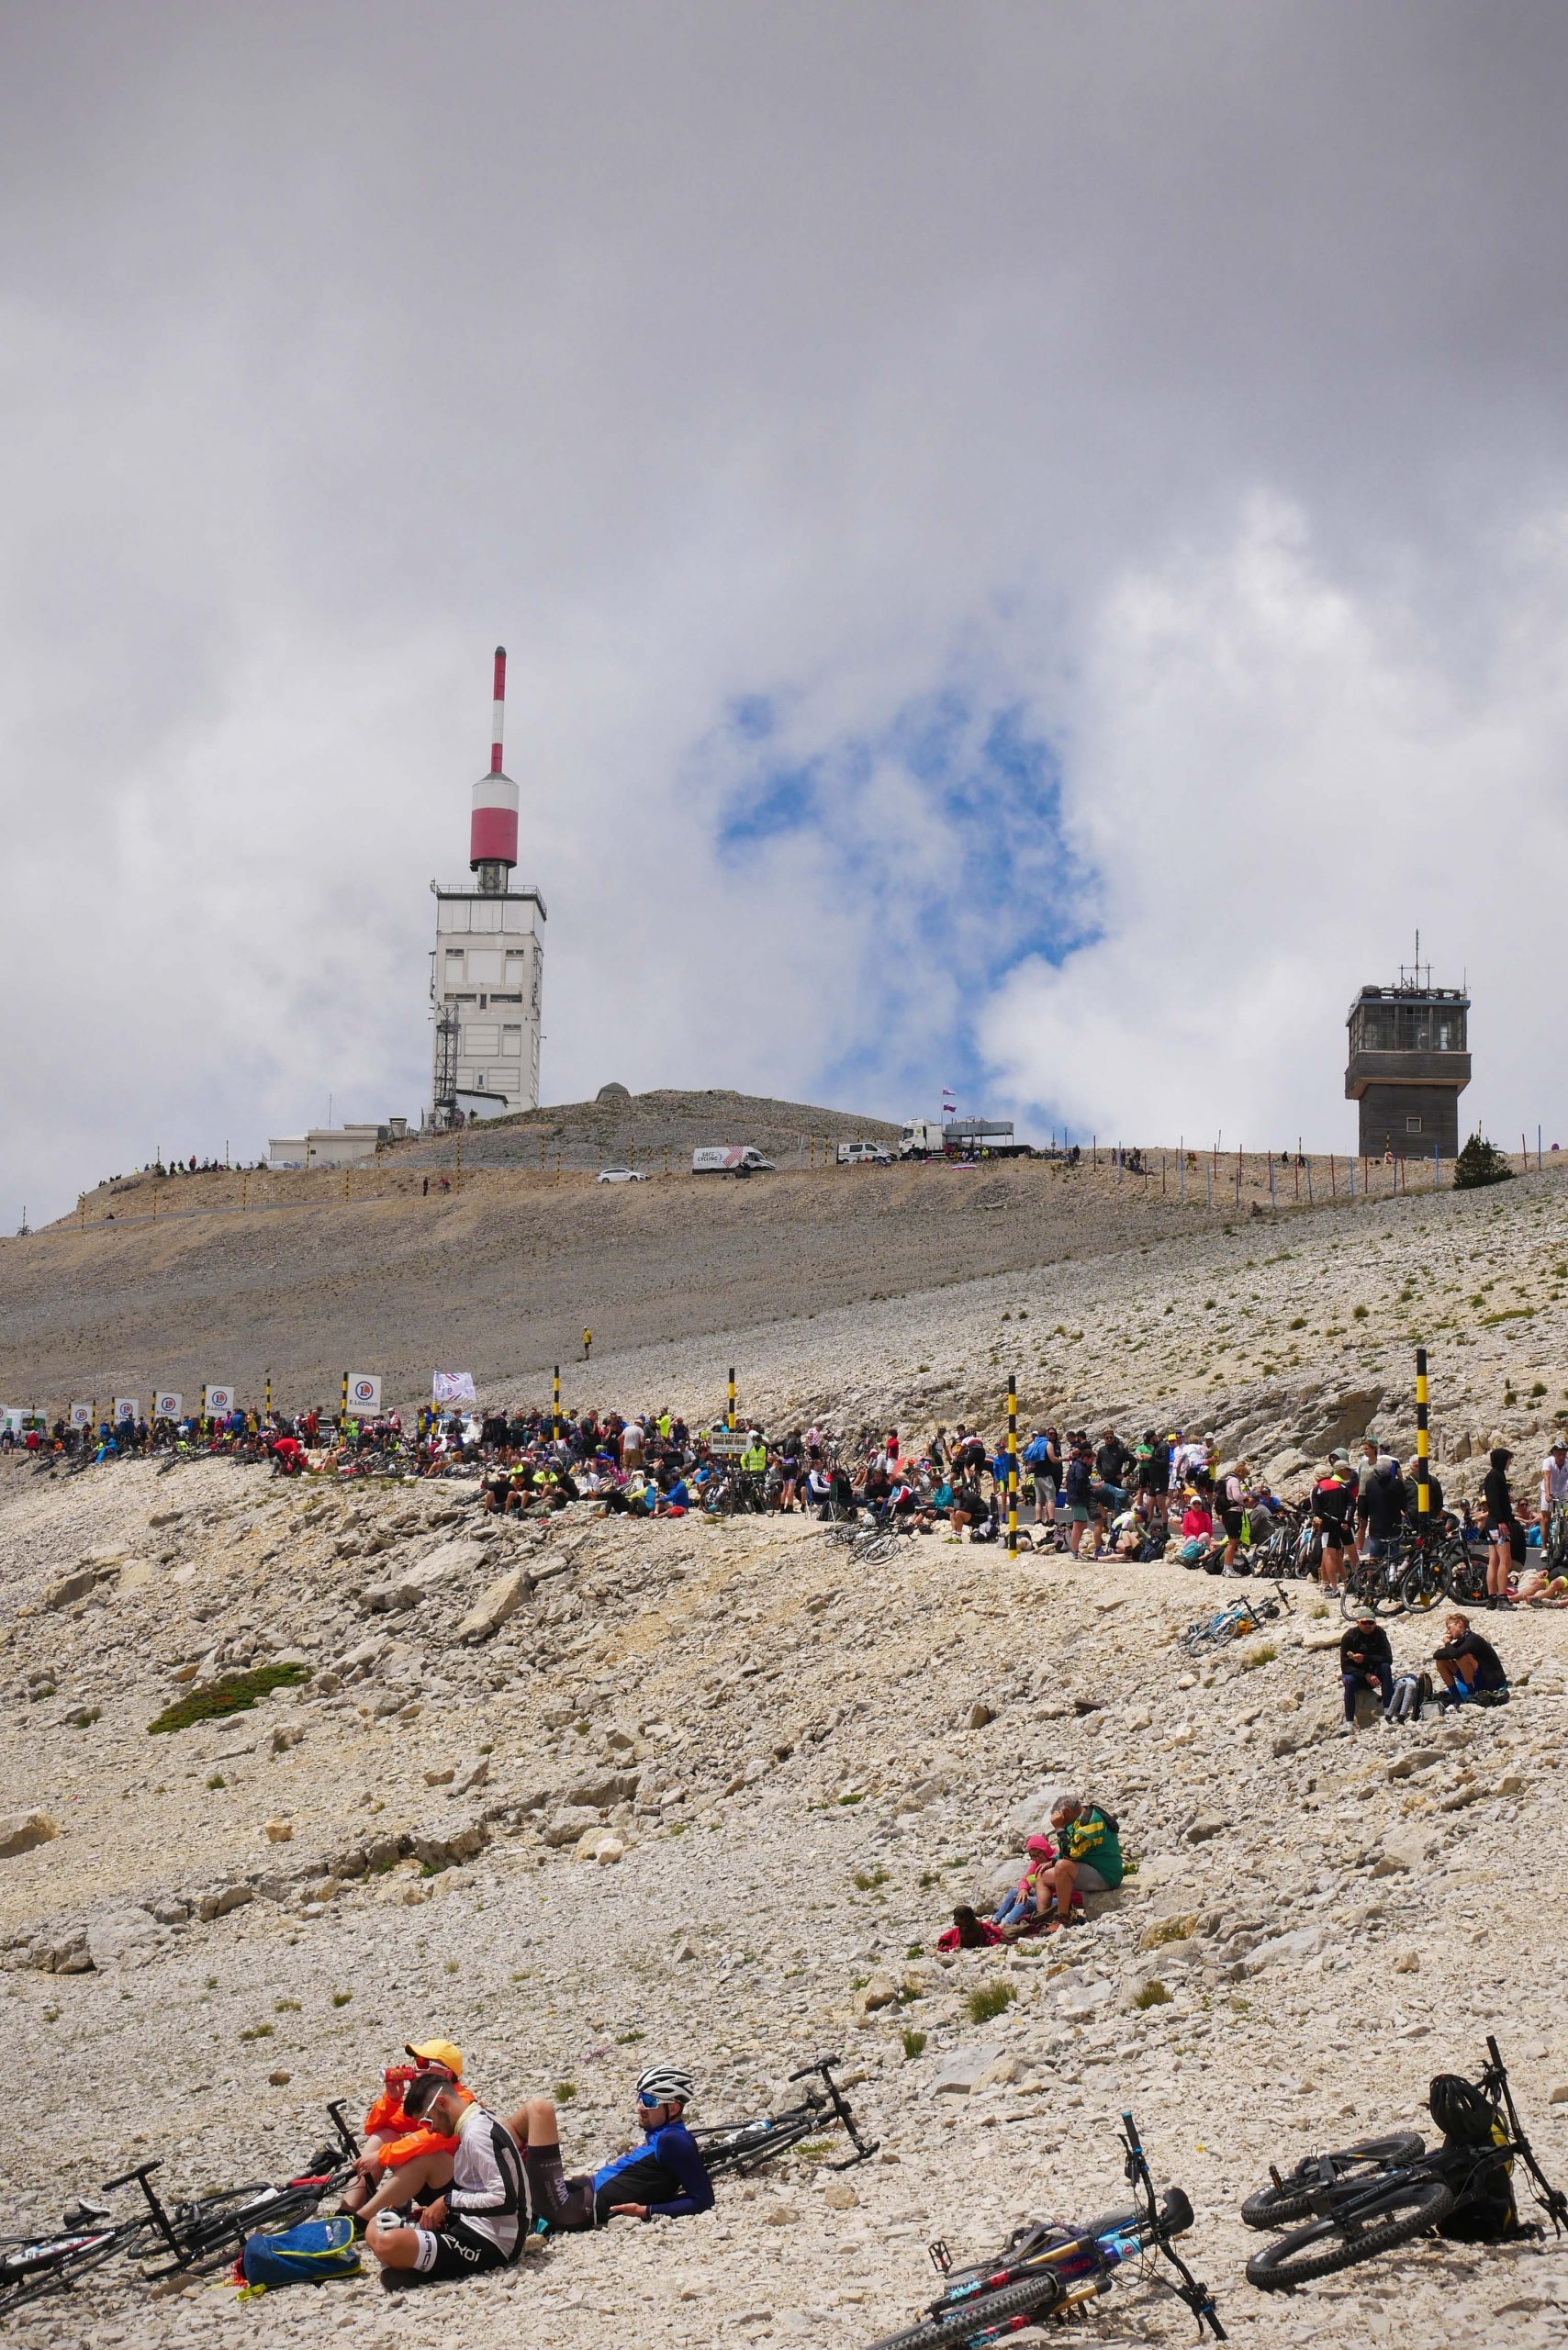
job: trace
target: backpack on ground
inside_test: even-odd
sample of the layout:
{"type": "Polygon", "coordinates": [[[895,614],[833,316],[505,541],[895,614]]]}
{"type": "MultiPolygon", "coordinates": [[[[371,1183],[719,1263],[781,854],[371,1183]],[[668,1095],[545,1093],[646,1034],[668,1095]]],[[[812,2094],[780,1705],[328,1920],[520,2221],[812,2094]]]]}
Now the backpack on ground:
{"type": "Polygon", "coordinates": [[[1535,2232],[1520,2224],[1511,2183],[1512,2162],[1506,2132],[1497,2109],[1483,2090],[1461,2076],[1442,2075],[1431,2080],[1428,2106],[1444,2138],[1437,2160],[1456,2198],[1453,2209],[1439,2225],[1439,2233],[1453,2240],[1471,2242],[1502,2242],[1535,2232]]]}
{"type": "Polygon", "coordinates": [[[1404,1722],[1420,1719],[1424,1707],[1434,1695],[1431,1676],[1425,1672],[1411,1671],[1401,1673],[1394,1681],[1386,1712],[1391,1720],[1404,1722]]]}
{"type": "Polygon", "coordinates": [[[361,2274],[353,2217],[343,2216],[306,2221],[280,2233],[255,2233],[245,2242],[239,2266],[244,2284],[254,2291],[302,2282],[316,2284],[361,2274]]]}

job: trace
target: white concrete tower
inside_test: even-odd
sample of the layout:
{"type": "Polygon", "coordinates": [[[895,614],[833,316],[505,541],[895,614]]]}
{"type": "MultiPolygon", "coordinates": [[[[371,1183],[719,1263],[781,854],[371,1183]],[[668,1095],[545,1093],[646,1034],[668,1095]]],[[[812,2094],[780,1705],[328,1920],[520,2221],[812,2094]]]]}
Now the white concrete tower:
{"type": "Polygon", "coordinates": [[[437,904],[436,942],[431,959],[431,997],[433,1023],[431,1119],[438,1127],[450,1125],[474,1113],[487,1117],[538,1106],[543,902],[536,888],[513,889],[511,878],[517,860],[519,793],[502,768],[506,650],[496,648],[490,769],[472,788],[469,885],[431,883],[437,904]]]}

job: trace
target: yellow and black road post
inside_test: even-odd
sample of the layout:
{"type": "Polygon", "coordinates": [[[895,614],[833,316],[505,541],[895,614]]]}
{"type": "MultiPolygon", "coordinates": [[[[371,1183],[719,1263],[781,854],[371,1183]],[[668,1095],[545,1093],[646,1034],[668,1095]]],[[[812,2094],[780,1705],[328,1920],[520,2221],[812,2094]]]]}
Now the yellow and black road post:
{"type": "Polygon", "coordinates": [[[726,1425],[729,1431],[733,1434],[736,1427],[735,1407],[735,1376],[734,1368],[731,1366],[728,1372],[728,1397],[726,1425]]]}
{"type": "Polygon", "coordinates": [[[554,1367],[553,1381],[553,1404],[552,1430],[554,1441],[559,1441],[561,1429],[560,1368],[558,1364],[554,1367]]]}
{"type": "Polygon", "coordinates": [[[273,1409],[272,1384],[270,1369],[265,1373],[264,1388],[265,1408],[265,1419],[270,1425],[273,1409]]]}
{"type": "Polygon", "coordinates": [[[1007,1419],[1008,1552],[1011,1557],[1017,1557],[1018,1504],[1017,1404],[1015,1374],[1010,1374],[1008,1382],[1007,1419]]]}
{"type": "Polygon", "coordinates": [[[1424,1347],[1416,1350],[1416,1393],[1417,1510],[1420,1532],[1427,1531],[1430,1508],[1428,1357],[1424,1347]]]}

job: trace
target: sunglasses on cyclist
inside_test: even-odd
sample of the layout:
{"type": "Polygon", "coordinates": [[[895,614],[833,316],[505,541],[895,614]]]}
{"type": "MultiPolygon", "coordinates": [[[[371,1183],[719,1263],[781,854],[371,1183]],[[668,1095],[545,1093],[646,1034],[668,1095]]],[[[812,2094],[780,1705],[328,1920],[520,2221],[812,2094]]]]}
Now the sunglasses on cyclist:
{"type": "Polygon", "coordinates": [[[642,2109],[649,2110],[655,2109],[666,2101],[662,2098],[644,2091],[638,2093],[638,2103],[642,2109]]]}

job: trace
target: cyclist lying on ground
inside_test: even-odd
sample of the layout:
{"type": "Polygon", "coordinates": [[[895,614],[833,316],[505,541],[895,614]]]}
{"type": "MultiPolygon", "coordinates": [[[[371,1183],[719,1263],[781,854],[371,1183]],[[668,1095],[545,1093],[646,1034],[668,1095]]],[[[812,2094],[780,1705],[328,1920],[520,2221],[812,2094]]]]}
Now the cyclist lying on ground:
{"type": "Polygon", "coordinates": [[[644,2134],[640,2143],[589,2173],[565,2176],[560,2151],[558,2115],[554,2101],[543,2097],[530,2099],[509,2119],[508,2128],[521,2148],[533,2209],[553,2228],[567,2232],[588,2231],[619,2216],[643,2221],[700,2214],[714,2205],[713,2188],[699,2149],[683,2119],[693,2090],[690,2074],[679,2066],[661,2063],[645,2069],[636,2083],[637,2117],[644,2134]]]}

